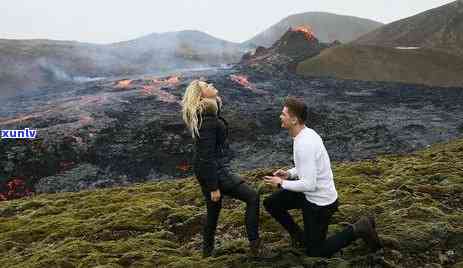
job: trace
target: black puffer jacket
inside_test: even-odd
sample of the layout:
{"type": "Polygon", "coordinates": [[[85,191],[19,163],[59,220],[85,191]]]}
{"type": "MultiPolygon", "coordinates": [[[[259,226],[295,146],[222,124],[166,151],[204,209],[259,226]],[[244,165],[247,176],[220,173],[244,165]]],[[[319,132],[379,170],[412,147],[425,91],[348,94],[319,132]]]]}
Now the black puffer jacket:
{"type": "Polygon", "coordinates": [[[228,124],[220,115],[220,105],[206,110],[202,115],[201,119],[202,123],[199,132],[199,136],[194,139],[195,144],[194,159],[194,168],[195,174],[198,179],[199,183],[209,191],[214,191],[218,189],[228,188],[240,183],[242,181],[236,176],[230,176],[224,165],[228,152],[227,138],[228,134],[228,124]]]}

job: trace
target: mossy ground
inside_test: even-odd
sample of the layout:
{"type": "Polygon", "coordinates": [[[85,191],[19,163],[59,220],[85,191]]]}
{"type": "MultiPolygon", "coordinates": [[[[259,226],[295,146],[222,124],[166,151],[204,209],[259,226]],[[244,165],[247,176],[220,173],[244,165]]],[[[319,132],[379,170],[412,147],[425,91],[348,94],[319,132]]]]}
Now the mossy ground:
{"type": "MultiPolygon", "coordinates": [[[[194,178],[141,184],[123,188],[113,188],[82,192],[38,195],[31,198],[0,203],[0,262],[2,267],[219,267],[414,267],[463,266],[463,139],[446,144],[440,144],[406,156],[380,156],[373,160],[357,162],[334,163],[335,179],[341,202],[340,210],[334,216],[328,232],[333,233],[343,228],[343,224],[354,221],[363,213],[375,213],[377,220],[377,229],[385,245],[384,251],[369,255],[363,241],[357,241],[330,259],[304,257],[302,252],[289,247],[287,234],[261,207],[261,235],[269,254],[260,258],[253,258],[247,255],[247,244],[243,222],[244,204],[237,200],[225,199],[218,226],[216,253],[213,257],[202,259],[200,249],[202,220],[205,214],[205,206],[198,186],[194,178]]],[[[273,190],[262,184],[262,177],[275,169],[267,168],[244,174],[249,184],[263,189],[263,198],[273,190]]],[[[301,213],[295,211],[294,215],[301,223],[301,213]]]]}

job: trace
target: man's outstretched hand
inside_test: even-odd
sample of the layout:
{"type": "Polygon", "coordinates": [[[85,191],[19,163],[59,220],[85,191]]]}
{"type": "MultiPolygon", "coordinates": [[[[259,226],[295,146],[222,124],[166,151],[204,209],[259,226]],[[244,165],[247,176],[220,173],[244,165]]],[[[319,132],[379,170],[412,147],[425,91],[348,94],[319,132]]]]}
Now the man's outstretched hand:
{"type": "Polygon", "coordinates": [[[278,187],[278,185],[282,185],[280,184],[284,181],[283,180],[281,177],[277,176],[265,176],[264,179],[265,183],[269,184],[273,186],[278,187]]]}
{"type": "Polygon", "coordinates": [[[272,174],[275,176],[280,177],[280,178],[285,180],[289,178],[289,174],[288,172],[281,169],[278,170],[272,174]]]}

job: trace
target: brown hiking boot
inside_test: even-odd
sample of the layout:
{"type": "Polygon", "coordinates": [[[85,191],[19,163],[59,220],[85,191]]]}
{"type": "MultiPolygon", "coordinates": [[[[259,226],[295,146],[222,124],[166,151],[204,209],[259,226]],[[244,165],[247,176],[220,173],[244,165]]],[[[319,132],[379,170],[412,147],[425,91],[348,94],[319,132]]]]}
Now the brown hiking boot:
{"type": "Polygon", "coordinates": [[[366,217],[367,216],[362,216],[357,222],[352,225],[354,231],[354,235],[357,237],[362,238],[368,246],[372,252],[375,252],[381,248],[382,248],[382,245],[380,240],[377,234],[375,227],[376,224],[373,217],[372,216],[366,217]]]}
{"type": "Polygon", "coordinates": [[[265,259],[273,259],[277,257],[279,253],[273,252],[272,252],[270,248],[266,247],[262,240],[258,239],[250,242],[250,247],[249,256],[254,258],[265,259]]]}

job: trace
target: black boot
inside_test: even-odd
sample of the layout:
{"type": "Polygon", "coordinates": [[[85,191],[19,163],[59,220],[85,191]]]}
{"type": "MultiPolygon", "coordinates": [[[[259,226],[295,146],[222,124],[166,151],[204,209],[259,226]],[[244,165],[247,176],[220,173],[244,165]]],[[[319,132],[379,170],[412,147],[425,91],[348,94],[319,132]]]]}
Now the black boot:
{"type": "Polygon", "coordinates": [[[211,240],[207,241],[206,240],[203,242],[202,253],[202,257],[205,258],[209,257],[211,256],[214,249],[214,240],[213,238],[211,242],[211,240]]]}
{"type": "Polygon", "coordinates": [[[298,249],[306,248],[305,247],[304,236],[304,232],[301,230],[294,234],[290,234],[291,246],[292,247],[298,249]]]}
{"type": "Polygon", "coordinates": [[[375,252],[383,247],[375,229],[375,222],[373,217],[372,216],[366,217],[367,216],[362,216],[357,222],[352,225],[354,233],[354,235],[358,238],[362,238],[364,241],[368,246],[372,252],[375,252]]]}
{"type": "Polygon", "coordinates": [[[253,256],[259,256],[260,251],[262,242],[260,238],[258,238],[258,239],[250,241],[249,248],[250,246],[250,255],[253,256]]]}
{"type": "Polygon", "coordinates": [[[206,258],[211,256],[212,254],[213,249],[209,248],[203,248],[202,255],[203,258],[206,258]]]}
{"type": "Polygon", "coordinates": [[[303,239],[298,238],[294,237],[291,236],[291,247],[298,249],[302,249],[305,248],[305,244],[303,240],[303,239]]]}
{"type": "Polygon", "coordinates": [[[202,255],[203,258],[206,258],[211,256],[213,251],[213,249],[211,248],[203,248],[202,255]]]}

